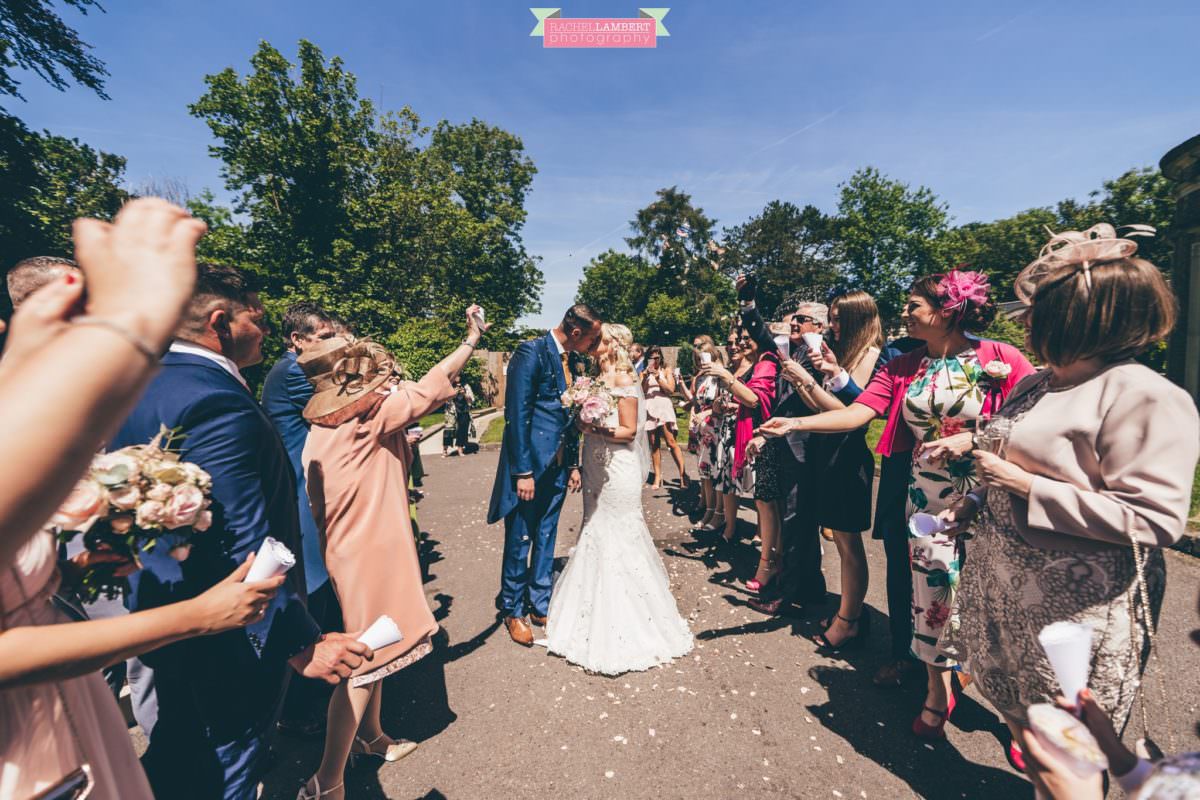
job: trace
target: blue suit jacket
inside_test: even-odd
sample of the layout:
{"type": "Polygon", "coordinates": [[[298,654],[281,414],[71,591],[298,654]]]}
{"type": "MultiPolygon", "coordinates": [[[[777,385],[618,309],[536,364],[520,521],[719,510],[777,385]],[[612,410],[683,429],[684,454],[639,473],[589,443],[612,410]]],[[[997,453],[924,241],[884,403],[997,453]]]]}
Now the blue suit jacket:
{"type": "Polygon", "coordinates": [[[558,450],[563,447],[563,465],[573,466],[578,463],[578,437],[571,426],[571,418],[560,397],[567,388],[562,366],[551,332],[544,337],[524,342],[517,346],[508,364],[505,398],[505,428],[497,473],[488,513],[488,524],[494,524],[517,507],[516,476],[530,474],[539,481],[549,468],[556,465],[558,450]]]}
{"type": "MultiPolygon", "coordinates": [[[[164,552],[146,553],[143,568],[131,576],[127,606],[133,611],[160,606],[195,596],[224,578],[270,535],[295,551],[299,548],[295,486],[291,467],[277,432],[248,391],[216,363],[199,356],[167,353],[162,368],[111,443],[111,449],[149,442],[161,425],[183,428],[182,458],[203,468],[212,476],[214,522],[208,531],[195,535],[190,557],[180,563],[164,552]]],[[[187,724],[201,726],[214,738],[227,740],[267,726],[286,684],[287,660],[320,638],[319,628],[305,609],[303,566],[293,567],[261,623],[216,635],[185,640],[143,655],[142,660],[156,671],[160,726],[179,715],[190,715],[187,724]]]]}
{"type": "Polygon", "coordinates": [[[307,592],[310,596],[330,579],[324,561],[319,534],[306,491],[305,476],[301,460],[310,425],[302,416],[303,409],[313,394],[313,388],[298,364],[296,352],[287,352],[272,368],[264,381],[261,403],[284,444],[292,467],[298,494],[298,513],[307,592]]]}

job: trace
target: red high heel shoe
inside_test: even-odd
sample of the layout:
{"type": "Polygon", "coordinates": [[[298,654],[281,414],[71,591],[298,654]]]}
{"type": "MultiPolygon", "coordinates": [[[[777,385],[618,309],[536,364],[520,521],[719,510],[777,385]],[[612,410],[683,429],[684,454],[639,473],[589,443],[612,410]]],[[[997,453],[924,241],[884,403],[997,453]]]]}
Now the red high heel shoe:
{"type": "Polygon", "coordinates": [[[1023,773],[1027,770],[1022,750],[1015,740],[1009,742],[1007,753],[1007,757],[1010,764],[1013,768],[1023,773]]]}
{"type": "Polygon", "coordinates": [[[775,579],[779,571],[778,564],[776,559],[767,559],[764,561],[760,559],[760,564],[765,563],[767,572],[771,574],[765,582],[759,581],[756,577],[746,581],[745,585],[748,590],[752,592],[759,593],[775,579]]]}
{"type": "Polygon", "coordinates": [[[948,704],[946,709],[942,711],[931,708],[927,705],[922,708],[926,711],[940,718],[936,726],[925,723],[920,712],[912,722],[912,732],[919,738],[934,740],[945,739],[944,728],[956,705],[955,695],[951,693],[948,698],[948,704]]]}

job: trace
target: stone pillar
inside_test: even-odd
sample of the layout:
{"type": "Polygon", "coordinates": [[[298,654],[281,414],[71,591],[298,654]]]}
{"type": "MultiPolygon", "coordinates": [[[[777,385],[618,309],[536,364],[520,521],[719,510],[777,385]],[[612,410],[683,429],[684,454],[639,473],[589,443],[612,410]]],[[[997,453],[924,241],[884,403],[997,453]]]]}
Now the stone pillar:
{"type": "Polygon", "coordinates": [[[1172,225],[1174,256],[1171,275],[1172,286],[1179,300],[1180,318],[1170,342],[1167,376],[1187,390],[1200,405],[1200,134],[1170,150],[1160,161],[1161,173],[1175,183],[1176,210],[1172,225]]]}

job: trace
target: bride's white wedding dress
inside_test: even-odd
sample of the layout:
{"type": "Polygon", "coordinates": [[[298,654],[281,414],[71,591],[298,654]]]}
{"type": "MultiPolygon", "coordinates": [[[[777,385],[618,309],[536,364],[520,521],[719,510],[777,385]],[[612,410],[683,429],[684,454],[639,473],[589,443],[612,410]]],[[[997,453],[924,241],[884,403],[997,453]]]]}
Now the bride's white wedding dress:
{"type": "MultiPolygon", "coordinates": [[[[637,443],[611,443],[596,435],[585,435],[581,458],[584,516],[579,540],[552,593],[546,632],[548,650],[589,671],[609,675],[645,670],[671,661],[692,651],[693,639],[687,624],[678,612],[665,569],[648,530],[642,511],[642,488],[646,475],[637,443]]],[[[617,398],[640,396],[637,386],[611,390],[617,398]]],[[[639,420],[644,418],[644,399],[640,398],[639,420]]],[[[616,410],[606,424],[616,426],[616,410]]],[[[644,437],[644,424],[639,423],[639,437],[644,437]]]]}

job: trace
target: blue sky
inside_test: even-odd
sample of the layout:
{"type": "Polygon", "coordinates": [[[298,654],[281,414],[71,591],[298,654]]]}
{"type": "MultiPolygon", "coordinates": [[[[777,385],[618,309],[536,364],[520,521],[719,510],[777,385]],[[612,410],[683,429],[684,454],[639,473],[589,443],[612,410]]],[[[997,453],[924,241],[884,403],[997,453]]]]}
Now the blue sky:
{"type": "MultiPolygon", "coordinates": [[[[875,165],[893,178],[928,186],[949,204],[956,221],[987,220],[1088,192],[1129,167],[1154,164],[1167,149],[1200,131],[1200,94],[1194,37],[1200,15],[1193,0],[1016,2],[848,0],[773,2],[688,2],[673,6],[664,23],[671,33],[653,50],[543,50],[527,5],[507,1],[379,2],[127,2],[107,0],[107,14],[63,12],[109,68],[108,102],[76,87],[62,94],[31,77],[21,88],[29,102],[6,105],[29,123],[126,156],[131,185],[156,176],[183,180],[194,193],[208,186],[224,196],[218,162],[207,155],[208,129],[185,110],[203,91],[202,77],[230,65],[243,73],[259,40],[266,39],[292,57],[299,38],[311,39],[358,76],[360,91],[391,109],[410,104],[426,122],[480,118],[520,135],[539,170],[530,195],[524,239],[547,275],[542,312],[526,321],[549,324],[572,299],[584,263],[607,247],[622,247],[629,219],[663,186],[678,185],[723,226],[742,222],[775,198],[834,210],[838,184],[860,166],[875,165]]],[[[582,0],[562,7],[564,17],[632,17],[638,6],[621,0],[582,0]]]]}

